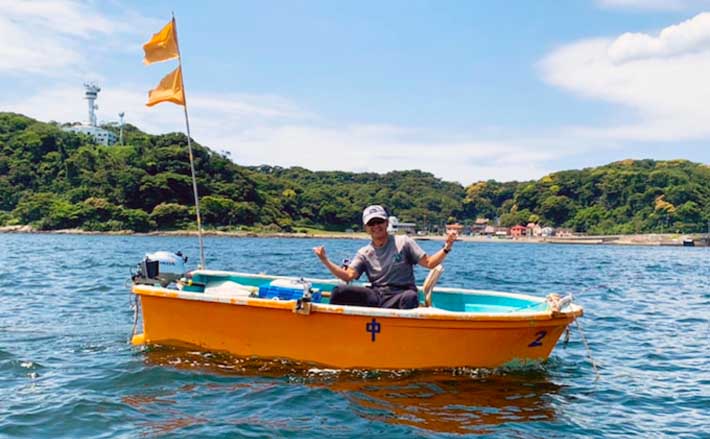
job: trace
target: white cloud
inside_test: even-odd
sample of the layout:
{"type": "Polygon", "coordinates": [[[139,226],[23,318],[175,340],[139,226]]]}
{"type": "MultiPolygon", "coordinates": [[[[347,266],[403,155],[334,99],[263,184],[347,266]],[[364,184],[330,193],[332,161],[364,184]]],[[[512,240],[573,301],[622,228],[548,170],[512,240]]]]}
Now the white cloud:
{"type": "Polygon", "coordinates": [[[54,72],[54,69],[76,63],[80,58],[80,54],[75,50],[57,39],[38,33],[34,35],[31,30],[18,24],[10,18],[3,16],[0,19],[0,41],[4,41],[0,46],[0,71],[19,73],[23,72],[37,74],[45,72],[54,72]]]}
{"type": "MultiPolygon", "coordinates": [[[[472,139],[465,141],[448,139],[444,137],[424,142],[410,140],[419,136],[414,131],[401,127],[370,125],[352,125],[334,128],[289,124],[276,127],[265,127],[248,129],[241,132],[221,133],[220,139],[236,161],[250,165],[266,164],[286,166],[299,166],[314,170],[344,170],[381,173],[393,170],[420,169],[446,179],[468,184],[476,180],[492,178],[502,180],[538,178],[548,172],[542,164],[556,156],[556,152],[532,152],[540,149],[533,142],[477,141],[472,139]]],[[[423,133],[423,137],[431,139],[433,135],[423,133]]]]}
{"type": "MultiPolygon", "coordinates": [[[[548,165],[552,160],[569,153],[559,139],[515,139],[488,141],[465,139],[394,125],[356,124],[329,127],[317,116],[282,98],[271,96],[218,96],[195,92],[190,97],[190,118],[192,137],[217,152],[228,151],[237,163],[245,165],[261,165],[300,166],[313,170],[339,170],[382,173],[394,170],[421,169],[447,180],[468,184],[479,179],[522,180],[538,178],[552,171],[548,165]]],[[[101,91],[97,102],[100,107],[97,113],[99,121],[117,121],[119,112],[126,112],[126,121],[149,133],[184,132],[184,117],[182,107],[166,103],[152,108],[145,107],[146,94],[133,87],[116,85],[101,91]]],[[[5,101],[0,97],[0,108],[9,108],[40,120],[66,122],[87,119],[87,109],[81,85],[65,85],[21,100],[5,101]]]]}
{"type": "MultiPolygon", "coordinates": [[[[622,104],[638,111],[640,123],[607,128],[573,127],[561,133],[555,132],[530,137],[505,135],[509,126],[492,139],[388,124],[348,122],[338,124],[282,96],[208,92],[187,90],[193,138],[216,151],[229,151],[236,162],[247,165],[301,166],[311,169],[385,172],[404,169],[422,169],[442,178],[468,184],[478,179],[523,180],[538,178],[558,168],[559,159],[593,151],[598,142],[614,148],[620,139],[670,139],[681,135],[690,138],[706,135],[705,122],[710,116],[704,106],[710,92],[703,91],[703,72],[710,71],[710,58],[699,49],[704,40],[705,18],[699,16],[656,36],[636,34],[632,37],[581,41],[561,48],[548,56],[540,65],[548,82],[581,95],[622,104]]],[[[85,74],[93,68],[86,59],[116,56],[115,51],[133,50],[138,65],[140,43],[163,24],[124,9],[110,19],[91,4],[57,0],[33,2],[0,0],[0,40],[13,42],[0,46],[0,73],[22,74],[29,91],[0,93],[0,107],[44,120],[73,121],[86,119],[87,111],[81,84],[83,77],[101,78],[101,73],[85,74]]],[[[126,121],[152,134],[184,130],[183,108],[170,104],[145,108],[147,89],[155,83],[135,85],[136,78],[119,81],[106,70],[107,79],[98,100],[98,120],[118,120],[118,112],[126,112],[126,121]]]]}
{"type": "Polygon", "coordinates": [[[657,36],[641,33],[626,33],[620,36],[609,45],[608,52],[611,59],[615,62],[620,63],[632,60],[676,56],[689,53],[706,51],[710,50],[710,13],[702,13],[677,25],[670,26],[662,30],[657,36]]]}
{"type": "Polygon", "coordinates": [[[42,31],[73,35],[87,38],[96,33],[112,33],[114,29],[113,21],[107,19],[101,15],[88,9],[86,5],[70,0],[38,0],[32,1],[0,0],[0,6],[6,19],[17,21],[20,26],[30,28],[30,32],[42,31]]]}
{"type": "Polygon", "coordinates": [[[602,128],[579,128],[575,133],[598,138],[625,140],[658,141],[700,139],[710,136],[710,107],[706,103],[710,97],[710,89],[707,85],[707,74],[710,70],[710,50],[699,50],[700,43],[710,34],[710,21],[704,13],[692,19],[665,29],[656,37],[646,35],[632,39],[622,36],[616,39],[593,39],[579,41],[557,49],[540,61],[540,68],[545,80],[551,84],[568,90],[583,97],[602,100],[622,105],[633,110],[636,121],[631,123],[622,123],[602,128]]]}
{"type": "Polygon", "coordinates": [[[675,11],[686,10],[694,8],[707,6],[710,2],[706,0],[597,0],[597,2],[602,8],[617,9],[646,10],[653,11],[675,11]]]}
{"type": "Polygon", "coordinates": [[[202,93],[190,98],[189,103],[190,107],[202,110],[213,111],[238,117],[283,118],[310,118],[316,116],[299,108],[293,103],[281,97],[269,95],[263,96],[236,94],[208,94],[202,93]]]}
{"type": "Polygon", "coordinates": [[[92,4],[66,0],[37,0],[33,1],[11,0],[0,0],[0,42],[0,73],[27,74],[55,77],[73,73],[75,75],[92,70],[90,53],[97,50],[125,50],[121,43],[115,43],[112,38],[116,35],[139,35],[139,30],[148,25],[154,25],[155,21],[143,18],[130,11],[121,11],[122,17],[111,19],[93,8],[92,4]]]}

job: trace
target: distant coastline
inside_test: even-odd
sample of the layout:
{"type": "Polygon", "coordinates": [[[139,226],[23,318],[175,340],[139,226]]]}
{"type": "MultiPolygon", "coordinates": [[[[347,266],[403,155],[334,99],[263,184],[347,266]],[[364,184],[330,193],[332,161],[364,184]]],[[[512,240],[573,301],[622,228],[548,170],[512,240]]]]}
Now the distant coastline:
{"type": "MultiPolygon", "coordinates": [[[[230,157],[194,142],[192,146],[200,164],[195,171],[200,175],[200,213],[202,224],[217,230],[263,233],[319,233],[318,226],[338,230],[359,229],[363,206],[381,203],[407,233],[441,231],[447,225],[459,225],[466,234],[561,236],[580,233],[603,235],[678,233],[706,233],[710,219],[710,165],[683,160],[627,159],[589,168],[558,171],[530,181],[473,181],[466,185],[449,182],[423,170],[393,170],[385,173],[337,171],[312,171],[302,167],[284,167],[272,165],[242,166],[233,162],[230,157]]],[[[0,144],[0,226],[30,224],[39,229],[80,229],[99,232],[129,230],[145,233],[156,230],[192,229],[196,215],[192,184],[186,165],[187,136],[178,132],[153,136],[128,123],[124,128],[124,145],[98,145],[94,139],[64,129],[70,125],[42,122],[16,113],[0,112],[0,126],[5,127],[0,144]]],[[[98,128],[119,135],[117,126],[105,125],[98,128]]]]}
{"type": "MultiPolygon", "coordinates": [[[[700,247],[710,246],[710,237],[706,234],[668,234],[598,235],[571,236],[559,237],[532,237],[500,238],[467,235],[459,237],[459,241],[468,242],[491,243],[567,244],[601,245],[660,246],[688,246],[691,240],[693,246],[700,247]]],[[[224,231],[208,230],[203,232],[203,236],[212,236],[242,238],[279,238],[324,239],[368,239],[368,234],[360,232],[335,232],[303,233],[237,231],[224,231]]],[[[196,236],[197,232],[193,230],[181,230],[159,231],[140,233],[128,230],[106,232],[86,231],[81,229],[37,230],[30,225],[0,226],[0,234],[6,233],[21,234],[25,233],[42,234],[110,235],[117,236],[135,235],[140,236],[196,236]]],[[[442,241],[446,238],[442,235],[417,235],[412,237],[416,240],[422,240],[442,241]]]]}

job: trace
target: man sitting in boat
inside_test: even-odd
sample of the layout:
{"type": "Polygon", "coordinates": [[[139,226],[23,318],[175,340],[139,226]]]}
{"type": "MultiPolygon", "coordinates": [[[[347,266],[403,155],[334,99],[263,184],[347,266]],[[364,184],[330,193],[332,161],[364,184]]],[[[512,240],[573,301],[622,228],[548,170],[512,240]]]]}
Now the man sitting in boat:
{"type": "Polygon", "coordinates": [[[378,205],[373,205],[364,209],[362,217],[365,229],[372,239],[370,243],[358,251],[348,267],[341,267],[329,260],[324,247],[320,246],[313,249],[314,253],[333,275],[346,282],[358,279],[364,271],[367,275],[372,287],[345,285],[337,286],[332,290],[330,304],[408,309],[419,307],[419,302],[413,269],[415,264],[431,269],[439,265],[450,251],[457,236],[457,232],[450,232],[447,236],[444,247],[431,256],[427,255],[415,241],[406,235],[390,236],[387,231],[388,216],[384,208],[378,205]]]}

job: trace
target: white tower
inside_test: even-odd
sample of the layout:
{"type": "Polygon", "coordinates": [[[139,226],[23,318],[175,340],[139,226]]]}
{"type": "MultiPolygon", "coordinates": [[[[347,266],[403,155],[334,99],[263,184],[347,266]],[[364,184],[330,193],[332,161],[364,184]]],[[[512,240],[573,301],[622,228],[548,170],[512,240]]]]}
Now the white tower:
{"type": "Polygon", "coordinates": [[[97,98],[97,93],[102,90],[94,83],[88,82],[90,83],[84,83],[85,91],[85,97],[88,101],[88,111],[89,117],[88,124],[95,127],[97,126],[96,117],[94,110],[96,110],[100,107],[94,103],[97,98]]]}
{"type": "Polygon", "coordinates": [[[119,141],[120,145],[123,145],[124,144],[123,139],[123,134],[124,120],[125,112],[121,112],[118,114],[120,118],[120,126],[119,141]]]}
{"type": "Polygon", "coordinates": [[[87,124],[79,124],[62,128],[66,131],[85,134],[92,136],[96,141],[98,143],[104,145],[113,145],[117,139],[116,135],[112,132],[98,127],[95,111],[99,107],[94,103],[101,88],[92,82],[84,83],[85,91],[85,98],[88,102],[88,113],[89,119],[87,124]]]}

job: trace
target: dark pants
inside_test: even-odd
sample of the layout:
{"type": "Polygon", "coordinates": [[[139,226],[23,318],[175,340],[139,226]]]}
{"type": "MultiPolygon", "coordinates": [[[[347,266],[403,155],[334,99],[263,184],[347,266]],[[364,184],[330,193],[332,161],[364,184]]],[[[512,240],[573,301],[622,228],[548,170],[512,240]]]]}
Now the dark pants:
{"type": "Polygon", "coordinates": [[[336,286],[331,293],[330,304],[339,305],[391,308],[400,309],[412,309],[419,307],[419,297],[415,286],[407,287],[403,289],[386,287],[374,287],[370,288],[358,286],[345,285],[347,286],[336,286]]]}

